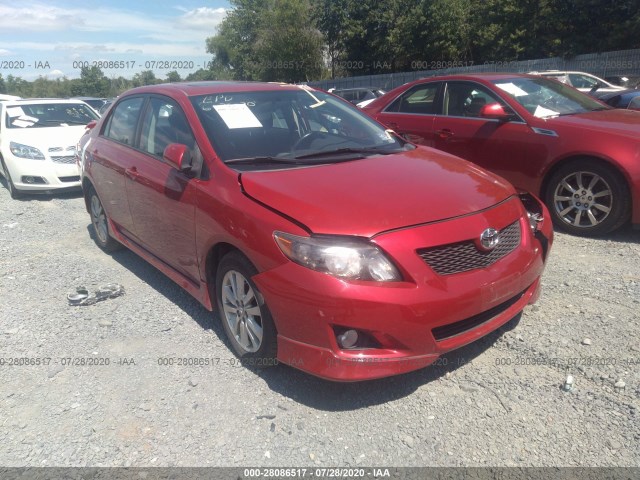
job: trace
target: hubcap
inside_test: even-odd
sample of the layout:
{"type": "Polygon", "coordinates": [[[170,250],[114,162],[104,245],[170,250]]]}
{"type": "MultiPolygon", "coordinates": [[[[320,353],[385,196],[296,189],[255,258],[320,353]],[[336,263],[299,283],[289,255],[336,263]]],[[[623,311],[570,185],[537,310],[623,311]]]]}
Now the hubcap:
{"type": "Polygon", "coordinates": [[[108,229],[107,225],[106,216],[103,208],[97,196],[93,195],[91,199],[91,211],[92,221],[96,233],[101,242],[106,243],[108,239],[108,229]]]}
{"type": "Polygon", "coordinates": [[[593,227],[603,222],[610,214],[613,202],[613,193],[607,182],[597,174],[590,172],[575,172],[565,177],[556,187],[554,194],[554,208],[563,221],[572,226],[584,228],[593,227]]]}
{"type": "Polygon", "coordinates": [[[236,271],[231,270],[224,275],[222,283],[222,306],[227,324],[236,342],[247,352],[256,352],[261,346],[263,334],[262,317],[256,294],[244,276],[236,271]]]}

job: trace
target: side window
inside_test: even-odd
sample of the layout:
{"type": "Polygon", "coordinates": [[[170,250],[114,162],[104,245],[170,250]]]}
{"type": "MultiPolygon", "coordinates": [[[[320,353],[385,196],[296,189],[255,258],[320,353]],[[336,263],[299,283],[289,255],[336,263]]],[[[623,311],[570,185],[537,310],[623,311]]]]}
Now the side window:
{"type": "Polygon", "coordinates": [[[448,116],[469,117],[479,118],[482,107],[491,103],[499,103],[506,107],[506,105],[493,92],[478,84],[470,82],[449,82],[444,95],[443,106],[443,113],[448,116]]]}
{"type": "Polygon", "coordinates": [[[597,80],[591,77],[579,74],[568,74],[572,86],[576,88],[593,88],[597,84],[597,80]]]}
{"type": "Polygon", "coordinates": [[[108,121],[103,133],[107,137],[119,142],[134,147],[134,143],[137,123],[143,101],[142,97],[127,99],[120,102],[115,108],[108,121]]]}
{"type": "Polygon", "coordinates": [[[160,158],[162,158],[164,150],[169,144],[174,143],[184,144],[190,149],[193,155],[196,142],[185,115],[179,106],[169,98],[152,97],[143,117],[141,130],[140,143],[139,148],[144,151],[160,158]]]}
{"type": "Polygon", "coordinates": [[[640,110],[640,96],[635,96],[631,101],[628,106],[629,109],[640,110]]]}
{"type": "Polygon", "coordinates": [[[440,83],[437,82],[414,86],[398,98],[387,108],[386,112],[393,112],[415,114],[434,114],[438,113],[436,109],[436,97],[440,83]]]}

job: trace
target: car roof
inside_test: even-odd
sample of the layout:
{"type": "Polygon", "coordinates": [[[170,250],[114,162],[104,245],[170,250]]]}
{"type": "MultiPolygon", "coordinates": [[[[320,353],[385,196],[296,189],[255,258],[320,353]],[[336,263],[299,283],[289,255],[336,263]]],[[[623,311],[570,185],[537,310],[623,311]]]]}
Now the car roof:
{"type": "Polygon", "coordinates": [[[313,89],[305,85],[297,85],[274,82],[256,82],[222,81],[200,81],[196,82],[181,82],[160,84],[140,87],[135,88],[126,92],[127,96],[132,94],[141,93],[155,93],[174,94],[181,93],[187,96],[193,96],[220,93],[234,92],[265,91],[308,89],[313,89]]]}
{"type": "Polygon", "coordinates": [[[87,105],[81,100],[75,99],[67,99],[45,98],[31,98],[27,99],[10,100],[4,101],[2,103],[8,106],[24,105],[35,104],[80,104],[87,105]]]}
{"type": "Polygon", "coordinates": [[[453,74],[440,76],[424,77],[414,82],[416,83],[426,81],[463,80],[484,80],[488,81],[499,80],[504,80],[514,78],[530,78],[535,79],[540,77],[538,76],[529,74],[501,72],[503,73],[488,73],[466,74],[453,74]]]}

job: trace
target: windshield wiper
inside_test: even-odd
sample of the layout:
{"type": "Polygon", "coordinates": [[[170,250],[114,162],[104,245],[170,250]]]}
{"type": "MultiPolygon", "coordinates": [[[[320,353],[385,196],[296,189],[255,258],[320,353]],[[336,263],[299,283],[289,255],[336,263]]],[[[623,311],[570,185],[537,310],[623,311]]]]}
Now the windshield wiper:
{"type": "Polygon", "coordinates": [[[351,154],[379,154],[386,155],[396,153],[402,150],[383,150],[379,148],[373,147],[375,148],[341,148],[334,150],[326,151],[322,151],[306,154],[300,155],[293,157],[296,159],[307,159],[325,157],[329,157],[334,155],[351,154]]]}
{"type": "Polygon", "coordinates": [[[278,164],[302,166],[314,165],[332,163],[340,163],[355,160],[354,156],[336,159],[326,159],[327,155],[322,155],[322,158],[318,158],[310,161],[309,160],[299,161],[302,159],[312,159],[315,154],[310,154],[310,156],[288,157],[280,157],[262,156],[230,159],[224,161],[225,164],[232,165],[245,165],[268,164],[278,164]]]}

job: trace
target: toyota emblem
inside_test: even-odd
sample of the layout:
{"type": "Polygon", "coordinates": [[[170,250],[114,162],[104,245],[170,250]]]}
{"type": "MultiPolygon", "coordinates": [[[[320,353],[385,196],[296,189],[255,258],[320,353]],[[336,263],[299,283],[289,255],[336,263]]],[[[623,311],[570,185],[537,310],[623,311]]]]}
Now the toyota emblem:
{"type": "Polygon", "coordinates": [[[498,244],[500,239],[498,231],[493,228],[489,228],[484,230],[480,236],[480,244],[483,249],[487,251],[494,249],[498,244]]]}

